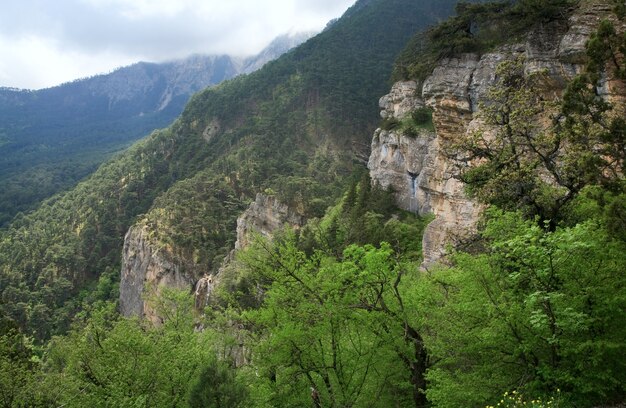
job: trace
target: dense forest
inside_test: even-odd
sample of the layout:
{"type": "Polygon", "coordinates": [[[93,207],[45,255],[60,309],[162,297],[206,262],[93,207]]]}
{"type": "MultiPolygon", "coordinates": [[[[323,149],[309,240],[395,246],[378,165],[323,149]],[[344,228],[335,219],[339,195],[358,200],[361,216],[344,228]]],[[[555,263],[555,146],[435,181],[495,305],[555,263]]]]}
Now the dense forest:
{"type": "Polygon", "coordinates": [[[216,84],[237,74],[235,63],[230,57],[196,57],[185,60],[160,64],[152,63],[138,63],[107,74],[83,79],[41,90],[23,90],[0,88],[0,211],[0,227],[6,226],[17,213],[33,209],[42,201],[58,192],[71,188],[79,181],[96,170],[98,166],[153,130],[167,126],[178,116],[193,93],[209,85],[216,84]],[[185,73],[188,78],[178,78],[185,73]]]}
{"type": "MultiPolygon", "coordinates": [[[[623,176],[626,144],[623,98],[608,100],[600,91],[607,78],[626,82],[625,6],[619,0],[555,0],[457,4],[456,15],[423,33],[423,29],[452,13],[455,1],[361,0],[330,28],[262,70],[196,94],[173,126],[157,131],[102,167],[78,187],[44,202],[36,211],[18,217],[0,236],[0,405],[7,407],[161,407],[401,407],[598,407],[626,402],[626,183],[623,176]],[[394,192],[373,184],[363,164],[377,117],[376,99],[389,89],[387,78],[423,80],[440,60],[468,52],[480,54],[520,40],[534,26],[567,20],[579,7],[595,2],[610,10],[587,40],[585,65],[557,99],[544,97],[545,71],[525,72],[522,57],[502,61],[477,114],[483,126],[447,146],[468,195],[486,208],[470,245],[454,250],[436,267],[422,268],[422,233],[431,220],[395,207],[394,192]],[[206,309],[196,310],[192,293],[163,289],[145,299],[160,316],[159,323],[118,315],[120,257],[123,237],[131,224],[145,228],[163,255],[193,276],[220,271],[221,278],[206,309]],[[257,192],[274,195],[309,220],[302,228],[277,230],[271,239],[259,236],[224,267],[222,261],[233,246],[236,220],[257,192]]],[[[419,128],[428,112],[420,111],[410,116],[419,128]]]]}
{"type": "Polygon", "coordinates": [[[240,74],[252,72],[310,37],[308,32],[278,37],[257,55],[244,58],[225,55],[217,56],[194,55],[181,60],[161,63],[142,62],[117,69],[110,73],[82,79],[41,90],[26,90],[0,88],[0,192],[0,227],[6,226],[16,214],[36,208],[40,202],[58,192],[74,187],[79,181],[95,171],[98,166],[152,131],[169,125],[180,115],[191,96],[205,87],[214,85],[240,74]]]}

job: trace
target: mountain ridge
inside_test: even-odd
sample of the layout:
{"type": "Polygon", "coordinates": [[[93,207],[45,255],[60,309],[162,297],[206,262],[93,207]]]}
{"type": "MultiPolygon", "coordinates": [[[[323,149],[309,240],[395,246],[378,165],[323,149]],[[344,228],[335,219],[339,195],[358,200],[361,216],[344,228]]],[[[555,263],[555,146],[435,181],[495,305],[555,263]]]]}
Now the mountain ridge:
{"type": "Polygon", "coordinates": [[[106,276],[118,282],[124,235],[132,225],[146,226],[150,243],[196,280],[217,268],[234,243],[236,219],[259,191],[271,189],[277,192],[277,198],[307,216],[321,215],[340,193],[356,164],[354,153],[369,144],[369,136],[379,123],[376,98],[384,94],[395,57],[413,34],[436,21],[431,15],[439,13],[441,18],[453,12],[455,1],[376,0],[336,22],[322,33],[260,70],[205,90],[193,96],[180,117],[168,128],[156,132],[100,168],[96,173],[73,189],[44,203],[37,211],[17,219],[0,241],[0,267],[6,299],[13,299],[2,307],[22,325],[37,331],[36,338],[44,338],[66,327],[62,315],[71,314],[82,300],[75,297],[83,288],[106,276]],[[62,282],[68,285],[59,296],[41,297],[46,288],[59,286],[62,282]],[[47,311],[41,316],[47,323],[34,323],[39,319],[24,311],[35,306],[47,311]],[[32,253],[32,257],[11,257],[11,253],[32,253]]]}
{"type": "Polygon", "coordinates": [[[207,86],[211,86],[240,74],[254,71],[299,43],[309,38],[312,32],[280,36],[274,40],[257,55],[245,58],[222,55],[193,55],[183,59],[160,63],[141,62],[119,68],[108,74],[98,75],[39,90],[23,90],[12,88],[0,88],[0,192],[0,227],[5,224],[19,211],[27,211],[42,199],[71,186],[94,170],[99,163],[155,129],[167,126],[180,114],[191,95],[207,86]]]}

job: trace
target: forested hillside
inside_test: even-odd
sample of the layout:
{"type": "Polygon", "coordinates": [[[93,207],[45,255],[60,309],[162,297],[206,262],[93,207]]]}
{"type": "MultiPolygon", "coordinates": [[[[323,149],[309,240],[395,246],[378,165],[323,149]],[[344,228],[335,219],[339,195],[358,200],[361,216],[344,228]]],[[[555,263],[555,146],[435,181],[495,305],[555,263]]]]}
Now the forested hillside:
{"type": "Polygon", "coordinates": [[[181,60],[162,63],[141,62],[109,73],[79,80],[42,90],[23,90],[0,88],[0,227],[6,226],[15,214],[33,209],[44,199],[73,186],[80,180],[95,171],[99,165],[154,130],[167,126],[179,116],[191,96],[205,87],[217,84],[241,73],[250,73],[309,38],[310,33],[279,36],[258,55],[244,58],[225,55],[213,56],[195,55],[181,60]]]}
{"type": "Polygon", "coordinates": [[[375,1],[359,3],[326,31],[259,71],[233,80],[195,95],[179,119],[169,128],[155,133],[100,169],[75,189],[47,201],[35,212],[18,218],[2,236],[0,247],[0,263],[3,310],[22,327],[42,340],[65,330],[83,298],[90,299],[94,292],[85,291],[77,297],[81,289],[91,288],[98,278],[118,280],[123,236],[130,226],[138,221],[150,227],[154,243],[176,262],[189,264],[190,273],[200,274],[215,268],[233,244],[236,218],[258,191],[272,187],[285,202],[299,208],[304,215],[320,215],[336,198],[359,155],[366,155],[368,139],[378,120],[376,99],[387,89],[387,79],[395,56],[413,33],[452,12],[454,1],[440,2],[396,0],[389,2],[375,1]]]}
{"type": "MultiPolygon", "coordinates": [[[[172,127],[156,132],[104,166],[75,189],[45,202],[36,212],[18,218],[0,237],[0,402],[6,406],[267,407],[617,407],[626,403],[626,188],[623,170],[626,158],[626,36],[626,8],[621,0],[541,0],[456,5],[457,15],[422,33],[424,27],[453,10],[455,1],[361,0],[330,28],[262,70],[198,93],[172,127]],[[396,207],[399,192],[379,186],[364,167],[372,134],[385,162],[418,160],[402,153],[402,148],[417,146],[412,155],[426,158],[423,167],[437,165],[444,188],[460,182],[463,200],[482,210],[471,233],[456,241],[449,236],[436,264],[423,265],[423,233],[442,217],[441,211],[422,216],[396,207]],[[146,287],[144,295],[154,314],[148,319],[120,317],[117,300],[122,240],[128,230],[124,252],[151,254],[139,263],[160,262],[151,279],[212,276],[215,284],[201,310],[191,290],[146,287]],[[297,228],[286,226],[269,237],[258,234],[232,254],[236,220],[258,191],[308,220],[297,228]],[[409,92],[386,95],[382,124],[375,101],[389,90],[391,73],[409,92]],[[138,230],[140,239],[129,248],[131,235],[138,230]],[[382,145],[383,131],[390,142],[382,145]]],[[[399,188],[417,195],[419,175],[400,167],[399,188]]],[[[449,212],[459,197],[433,188],[427,192],[449,212]]]]}

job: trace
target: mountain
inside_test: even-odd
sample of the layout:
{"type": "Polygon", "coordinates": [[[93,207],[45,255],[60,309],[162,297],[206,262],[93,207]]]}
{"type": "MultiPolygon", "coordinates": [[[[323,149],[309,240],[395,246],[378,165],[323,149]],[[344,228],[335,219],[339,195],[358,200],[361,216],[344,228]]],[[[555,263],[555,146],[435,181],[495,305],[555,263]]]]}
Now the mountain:
{"type": "Polygon", "coordinates": [[[18,406],[203,406],[454,407],[517,406],[623,407],[626,390],[626,268],[625,91],[626,7],[614,0],[560,0],[457,4],[457,14],[424,32],[422,24],[403,24],[434,11],[432,3],[411,1],[363,0],[318,36],[259,71],[196,94],[176,122],[131,147],[72,190],[46,201],[35,213],[19,217],[0,237],[0,384],[5,401],[18,406]],[[381,86],[386,94],[372,105],[361,105],[360,96],[372,97],[381,86]],[[392,85],[375,69],[382,64],[394,77],[392,85]],[[392,43],[397,59],[385,54],[392,43]]]}
{"type": "Polygon", "coordinates": [[[310,37],[311,33],[279,36],[257,55],[243,59],[226,55],[216,56],[195,55],[181,60],[162,63],[142,62],[118,69],[109,74],[78,80],[55,87],[35,91],[0,88],[0,192],[0,227],[5,224],[18,212],[30,209],[43,199],[71,186],[95,170],[100,163],[155,129],[167,126],[180,114],[192,94],[208,86],[214,85],[243,73],[250,73],[310,37]]]}
{"type": "Polygon", "coordinates": [[[194,95],[178,120],[168,128],[154,133],[104,165],[75,188],[43,203],[37,211],[18,218],[2,236],[0,244],[0,278],[4,311],[40,339],[64,330],[82,298],[94,295],[80,291],[100,279],[119,281],[124,235],[145,237],[140,244],[157,252],[186,281],[194,281],[216,270],[235,242],[235,220],[259,191],[274,191],[278,199],[306,217],[321,215],[340,193],[355,167],[362,167],[369,150],[369,136],[379,122],[376,101],[386,90],[394,59],[412,35],[451,14],[457,1],[369,0],[358,3],[340,19],[322,33],[250,75],[242,76],[194,95]]]}
{"type": "Polygon", "coordinates": [[[274,60],[278,56],[303,43],[315,35],[315,32],[300,32],[296,33],[291,33],[282,35],[276,38],[256,56],[245,58],[240,72],[249,74],[259,69],[268,62],[274,60]]]}

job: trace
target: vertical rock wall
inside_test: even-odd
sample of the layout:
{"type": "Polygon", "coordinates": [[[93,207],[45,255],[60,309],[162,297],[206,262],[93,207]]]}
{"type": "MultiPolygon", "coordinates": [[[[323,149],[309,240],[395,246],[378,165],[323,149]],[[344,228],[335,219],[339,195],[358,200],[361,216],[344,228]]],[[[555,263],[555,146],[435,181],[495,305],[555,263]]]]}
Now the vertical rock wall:
{"type": "MultiPolygon", "coordinates": [[[[380,99],[382,118],[403,121],[415,109],[425,106],[432,110],[435,132],[422,131],[416,137],[403,133],[402,127],[392,130],[377,129],[374,134],[368,166],[372,179],[384,187],[393,187],[398,205],[402,208],[422,215],[433,214],[435,218],[426,229],[423,241],[424,266],[428,267],[442,258],[448,244],[457,244],[473,234],[483,206],[466,197],[463,184],[454,176],[459,174],[453,159],[446,155],[446,146],[465,135],[483,127],[477,114],[481,101],[486,101],[487,92],[495,80],[497,65],[502,61],[524,56],[526,73],[544,70],[548,73],[545,88],[546,97],[553,98],[562,95],[566,85],[582,68],[585,58],[585,42],[602,18],[610,17],[610,7],[600,2],[585,3],[568,21],[557,21],[540,26],[528,35],[524,43],[505,46],[494,52],[481,55],[469,54],[442,60],[421,85],[411,81],[395,83],[389,94],[380,99]]],[[[608,80],[606,95],[620,95],[614,81],[608,80]]]]}
{"type": "MultiPolygon", "coordinates": [[[[125,316],[135,316],[149,319],[154,322],[159,322],[158,314],[146,300],[149,296],[157,295],[163,287],[195,292],[196,306],[200,309],[207,305],[211,292],[220,279],[220,271],[216,274],[208,273],[197,277],[195,271],[187,271],[179,263],[172,261],[172,256],[152,240],[147,227],[138,225],[129,229],[125,237],[123,252],[120,289],[120,311],[125,316]]],[[[304,222],[304,218],[272,196],[257,194],[256,199],[237,221],[237,239],[234,250],[241,250],[249,245],[255,233],[267,237],[286,224],[295,227],[301,226],[304,222]]],[[[225,265],[235,257],[232,252],[224,261],[225,265]]]]}
{"type": "Polygon", "coordinates": [[[146,296],[157,295],[163,287],[190,291],[195,283],[194,277],[183,272],[181,267],[170,261],[164,251],[151,241],[146,227],[135,226],[130,228],[125,237],[123,250],[120,289],[120,310],[121,314],[128,317],[133,316],[146,318],[156,323],[159,321],[158,314],[146,300],[146,296]]]}

